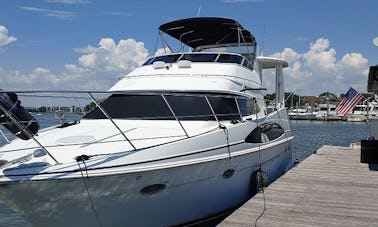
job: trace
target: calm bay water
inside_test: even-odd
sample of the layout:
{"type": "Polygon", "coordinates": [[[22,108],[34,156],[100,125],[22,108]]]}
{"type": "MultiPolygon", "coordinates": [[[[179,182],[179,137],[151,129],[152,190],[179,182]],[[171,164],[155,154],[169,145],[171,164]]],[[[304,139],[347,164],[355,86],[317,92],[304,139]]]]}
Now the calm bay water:
{"type": "Polygon", "coordinates": [[[324,145],[331,145],[338,146],[349,147],[351,143],[360,141],[362,139],[366,139],[369,135],[369,130],[367,122],[354,122],[332,121],[328,122],[320,121],[291,121],[292,128],[294,136],[294,157],[301,161],[310,155],[319,148],[324,145]]]}
{"type": "MultiPolygon", "coordinates": [[[[343,146],[348,147],[351,143],[359,141],[368,137],[368,127],[367,123],[330,122],[314,121],[292,121],[291,123],[294,136],[295,136],[294,143],[294,157],[300,161],[301,161],[313,153],[323,145],[343,146]]],[[[30,226],[18,215],[6,206],[0,201],[0,226],[30,226]]],[[[52,118],[51,115],[39,115],[41,116],[36,116],[42,127],[53,125],[58,123],[54,120],[46,120],[52,118]]],[[[66,115],[66,120],[75,120],[81,118],[77,115],[66,115]]],[[[4,144],[5,141],[0,140],[0,144],[4,144]]]]}

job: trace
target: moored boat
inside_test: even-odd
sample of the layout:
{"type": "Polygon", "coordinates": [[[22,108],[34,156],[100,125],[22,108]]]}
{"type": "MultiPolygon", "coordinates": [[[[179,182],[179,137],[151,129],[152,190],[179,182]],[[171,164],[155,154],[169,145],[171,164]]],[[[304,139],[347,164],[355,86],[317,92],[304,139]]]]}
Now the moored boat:
{"type": "Polygon", "coordinates": [[[361,104],[356,105],[356,106],[351,113],[346,116],[346,120],[350,122],[360,122],[367,121],[373,119],[378,119],[378,106],[377,97],[375,96],[370,100],[366,100],[361,104]]]}
{"type": "MultiPolygon", "coordinates": [[[[234,20],[223,18],[189,18],[168,23],[159,27],[160,32],[170,35],[191,48],[192,52],[181,52],[151,57],[140,67],[129,73],[106,92],[81,91],[72,94],[86,95],[97,106],[79,121],[71,122],[41,130],[28,140],[15,139],[0,149],[0,199],[8,204],[34,226],[169,226],[189,223],[237,207],[256,193],[264,179],[268,185],[292,167],[292,133],[284,102],[283,69],[289,65],[284,60],[265,57],[256,57],[256,42],[254,36],[234,20]],[[264,69],[276,69],[276,97],[272,111],[268,113],[264,99],[262,81],[264,69]],[[104,99],[95,98],[98,94],[108,96],[104,99]]],[[[19,131],[28,132],[28,127],[20,127],[19,131]]]]}

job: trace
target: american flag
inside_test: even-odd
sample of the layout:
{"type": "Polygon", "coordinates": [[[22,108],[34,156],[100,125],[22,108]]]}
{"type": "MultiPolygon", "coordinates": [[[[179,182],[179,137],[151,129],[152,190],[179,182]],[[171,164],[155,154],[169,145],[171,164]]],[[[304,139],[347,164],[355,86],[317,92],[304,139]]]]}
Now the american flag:
{"type": "Polygon", "coordinates": [[[360,94],[354,89],[351,86],[350,88],[345,95],[339,102],[336,107],[336,112],[343,116],[344,116],[352,111],[355,106],[363,99],[364,99],[364,96],[360,94]]]}

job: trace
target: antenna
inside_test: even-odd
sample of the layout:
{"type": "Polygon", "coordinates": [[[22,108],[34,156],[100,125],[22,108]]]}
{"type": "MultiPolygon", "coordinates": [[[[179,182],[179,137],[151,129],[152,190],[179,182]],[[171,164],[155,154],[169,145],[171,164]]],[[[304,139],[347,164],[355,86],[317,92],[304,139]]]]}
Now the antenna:
{"type": "Polygon", "coordinates": [[[197,17],[201,16],[200,15],[201,8],[201,4],[200,3],[199,8],[197,13],[197,17]]]}
{"type": "Polygon", "coordinates": [[[264,23],[263,32],[262,42],[261,46],[260,55],[263,56],[263,53],[265,41],[265,25],[264,23]]]}

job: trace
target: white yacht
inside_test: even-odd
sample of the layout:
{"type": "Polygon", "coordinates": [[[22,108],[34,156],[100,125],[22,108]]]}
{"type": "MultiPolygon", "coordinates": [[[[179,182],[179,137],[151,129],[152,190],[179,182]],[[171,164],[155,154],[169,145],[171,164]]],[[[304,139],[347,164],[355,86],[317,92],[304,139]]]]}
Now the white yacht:
{"type": "MultiPolygon", "coordinates": [[[[160,26],[160,37],[171,36],[190,48],[190,52],[179,52],[149,58],[143,65],[126,75],[106,92],[93,92],[89,91],[73,92],[75,98],[85,95],[97,106],[80,120],[38,130],[39,126],[33,117],[23,111],[19,101],[26,94],[21,92],[1,91],[0,122],[18,137],[0,148],[0,199],[16,211],[28,222],[34,226],[171,226],[191,223],[232,209],[245,202],[263,186],[261,182],[269,184],[292,167],[292,143],[293,137],[284,102],[283,68],[288,66],[287,62],[279,59],[256,56],[256,42],[254,36],[233,19],[200,17],[174,21],[160,26]],[[264,69],[275,69],[276,91],[275,107],[268,114],[264,100],[263,73],[264,69]]],[[[36,90],[32,95],[46,92],[36,90]]],[[[69,96],[70,92],[64,92],[64,96],[69,96]]]]}
{"type": "Polygon", "coordinates": [[[337,120],[341,120],[342,118],[342,116],[337,114],[336,109],[336,104],[319,104],[318,108],[316,109],[314,113],[315,115],[315,119],[317,120],[332,121],[337,120]]]}
{"type": "Polygon", "coordinates": [[[289,119],[294,120],[315,120],[316,118],[316,114],[311,106],[306,106],[304,107],[299,107],[291,109],[289,109],[288,113],[289,119]]]}
{"type": "Polygon", "coordinates": [[[351,113],[346,116],[346,120],[350,122],[360,122],[367,121],[373,119],[378,119],[378,98],[376,95],[371,99],[373,100],[366,100],[361,104],[356,105],[356,106],[351,113]]]}

